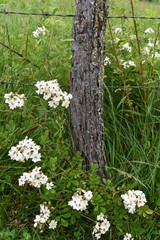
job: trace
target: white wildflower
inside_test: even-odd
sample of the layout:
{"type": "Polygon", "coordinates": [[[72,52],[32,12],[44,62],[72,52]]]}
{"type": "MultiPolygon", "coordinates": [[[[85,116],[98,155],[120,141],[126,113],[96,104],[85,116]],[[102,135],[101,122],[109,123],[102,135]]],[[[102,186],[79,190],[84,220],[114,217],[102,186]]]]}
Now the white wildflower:
{"type": "Polygon", "coordinates": [[[131,34],[130,39],[135,40],[136,39],[136,35],[132,35],[131,34]]]}
{"type": "Polygon", "coordinates": [[[89,201],[92,199],[93,195],[92,191],[85,191],[84,194],[85,199],[89,201]]]}
{"type": "Polygon", "coordinates": [[[40,185],[45,185],[47,190],[50,190],[53,185],[53,183],[48,183],[48,177],[41,171],[41,167],[37,167],[37,165],[32,171],[27,173],[28,172],[24,172],[22,176],[20,176],[19,180],[18,178],[19,186],[23,186],[26,184],[24,183],[29,183],[29,185],[36,188],[40,188],[42,186],[40,185]]]}
{"type": "Polygon", "coordinates": [[[148,46],[153,47],[154,47],[154,43],[152,41],[154,40],[150,38],[147,40],[149,41],[148,46]]]}
{"type": "Polygon", "coordinates": [[[115,43],[117,43],[121,40],[120,39],[116,37],[115,39],[115,43]]]}
{"type": "Polygon", "coordinates": [[[44,99],[47,100],[50,107],[57,108],[62,100],[62,107],[68,108],[67,107],[69,106],[70,102],[71,98],[72,100],[72,95],[67,93],[68,92],[63,92],[60,88],[58,81],[55,79],[56,80],[52,80],[45,82],[46,81],[41,81],[37,82],[35,86],[36,86],[38,90],[36,91],[38,95],[42,94],[44,99]]]}
{"type": "Polygon", "coordinates": [[[55,230],[53,229],[55,229],[57,225],[57,221],[53,220],[52,219],[49,225],[49,229],[55,230]]]}
{"type": "Polygon", "coordinates": [[[53,189],[51,188],[55,185],[51,182],[46,184],[46,189],[48,190],[53,189]]]}
{"type": "Polygon", "coordinates": [[[136,209],[137,206],[138,208],[142,206],[144,206],[147,201],[145,195],[142,191],[136,190],[129,190],[127,194],[122,194],[121,197],[123,200],[124,205],[127,210],[128,208],[128,212],[132,214],[135,213],[136,209]]]}
{"type": "Polygon", "coordinates": [[[116,28],[115,31],[116,34],[121,34],[122,32],[122,28],[116,28]]]}
{"type": "Polygon", "coordinates": [[[5,94],[4,96],[5,100],[5,104],[6,103],[9,105],[10,109],[15,109],[15,108],[24,106],[25,95],[24,94],[20,94],[11,92],[9,94],[5,94]]]}
{"type": "Polygon", "coordinates": [[[104,60],[104,66],[110,65],[111,63],[109,58],[107,56],[104,60]]]}
{"type": "Polygon", "coordinates": [[[83,211],[86,210],[89,202],[92,198],[93,195],[91,191],[86,191],[82,189],[78,189],[76,193],[74,193],[73,197],[72,195],[72,200],[69,201],[68,204],[70,206],[75,210],[79,211],[83,211]]]}
{"type": "Polygon", "coordinates": [[[125,50],[131,53],[132,49],[131,45],[130,47],[128,41],[127,43],[123,45],[122,50],[125,50]]]}
{"type": "Polygon", "coordinates": [[[45,35],[48,30],[43,26],[38,28],[37,29],[37,30],[33,32],[33,35],[36,39],[39,35],[43,34],[41,35],[45,35]]]}
{"type": "Polygon", "coordinates": [[[150,53],[150,49],[148,47],[144,47],[143,49],[143,53],[147,55],[151,54],[150,53]]]}
{"type": "Polygon", "coordinates": [[[122,64],[125,69],[131,67],[129,66],[136,67],[135,63],[133,61],[129,60],[130,61],[123,62],[122,64]]]}
{"type": "Polygon", "coordinates": [[[156,52],[155,53],[154,55],[153,53],[151,57],[153,58],[154,57],[158,59],[160,58],[160,53],[156,52]]]}
{"type": "MultiPolygon", "coordinates": [[[[51,213],[50,209],[48,207],[46,202],[45,204],[41,204],[40,207],[40,213],[38,216],[37,214],[34,220],[34,227],[36,228],[37,226],[41,226],[41,225],[46,223],[48,220],[49,222],[49,220],[51,213]]],[[[51,220],[49,224],[49,229],[53,229],[54,230],[56,228],[57,224],[58,223],[54,220],[51,220]]]]}
{"type": "Polygon", "coordinates": [[[146,28],[145,33],[149,33],[150,34],[154,33],[153,29],[151,27],[147,29],[146,28]]]}
{"type": "Polygon", "coordinates": [[[21,141],[15,146],[11,147],[11,148],[8,155],[9,155],[12,160],[15,160],[21,162],[25,162],[25,160],[33,159],[31,160],[35,163],[41,161],[41,155],[40,152],[39,154],[40,146],[35,144],[35,143],[32,139],[28,139],[28,137],[25,138],[25,139],[21,141]]]}
{"type": "Polygon", "coordinates": [[[97,216],[97,220],[95,226],[93,227],[93,231],[92,233],[96,239],[100,239],[101,237],[101,235],[103,235],[108,231],[110,227],[110,223],[109,222],[103,213],[101,213],[97,216]]]}
{"type": "Polygon", "coordinates": [[[124,240],[133,240],[135,239],[131,237],[133,236],[129,233],[126,233],[123,239],[124,240]]]}

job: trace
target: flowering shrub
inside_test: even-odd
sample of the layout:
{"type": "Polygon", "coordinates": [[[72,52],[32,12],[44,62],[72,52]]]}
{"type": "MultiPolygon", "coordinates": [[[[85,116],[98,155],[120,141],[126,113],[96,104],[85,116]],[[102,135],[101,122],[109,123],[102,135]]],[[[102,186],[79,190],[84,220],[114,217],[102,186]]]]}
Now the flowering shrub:
{"type": "MultiPolygon", "coordinates": [[[[74,156],[69,119],[66,109],[69,105],[72,96],[64,91],[69,84],[70,58],[71,54],[70,43],[71,24],[66,21],[46,17],[44,21],[45,27],[39,27],[39,20],[33,20],[32,24],[27,24],[27,29],[23,29],[24,25],[15,28],[16,34],[9,33],[7,37],[23,55],[31,59],[30,63],[25,61],[21,62],[13,55],[12,60],[3,50],[1,54],[1,73],[4,79],[10,79],[9,75],[12,67],[12,78],[23,83],[33,83],[33,79],[46,79],[42,81],[38,81],[33,88],[23,88],[26,97],[18,97],[18,93],[12,93],[22,90],[20,85],[7,86],[7,92],[11,92],[4,98],[10,108],[20,107],[22,109],[11,112],[3,102],[6,89],[3,85],[1,89],[2,98],[1,105],[0,137],[1,181],[0,192],[1,196],[0,217],[0,239],[20,239],[24,240],[47,239],[107,239],[112,240],[125,239],[150,240],[158,237],[159,205],[159,188],[157,179],[158,165],[159,141],[158,137],[159,109],[150,104],[154,94],[149,92],[148,102],[141,98],[142,93],[135,92],[129,89],[128,94],[134,107],[135,119],[131,120],[131,111],[126,107],[127,99],[123,91],[109,91],[104,96],[104,102],[108,107],[104,121],[107,128],[104,134],[106,138],[105,143],[108,161],[106,176],[102,183],[97,175],[97,166],[92,166],[92,170],[88,173],[84,168],[84,163],[79,153],[74,156]],[[6,225],[19,233],[14,233],[8,229],[2,230],[6,225]],[[141,102],[146,103],[144,108],[140,106],[141,102]],[[23,135],[29,135],[25,139],[21,141],[23,135]],[[127,130],[133,128],[133,135],[127,130]],[[35,87],[38,95],[42,95],[42,98],[35,94],[35,87]],[[38,162],[42,167],[34,165],[38,162]],[[56,78],[60,81],[54,80],[47,80],[56,78]],[[8,152],[12,161],[8,159],[8,152]],[[3,61],[7,66],[3,67],[3,61]],[[153,122],[153,128],[149,129],[153,122]],[[129,142],[133,137],[133,143],[129,142]],[[142,189],[143,191],[131,189],[142,189]]],[[[132,22],[128,20],[122,19],[122,26],[114,24],[112,25],[113,39],[116,49],[115,53],[109,32],[106,39],[107,47],[106,52],[107,56],[104,62],[107,84],[120,85],[124,84],[128,86],[142,84],[141,78],[140,61],[138,54],[137,41],[132,22]],[[117,61],[116,53],[123,73],[121,76],[117,61]],[[120,79],[123,74],[124,82],[120,79]]],[[[159,61],[160,53],[159,38],[157,34],[158,30],[156,23],[151,28],[142,24],[137,25],[141,48],[141,53],[145,83],[147,85],[159,83],[159,61]]],[[[9,23],[8,19],[7,25],[1,22],[1,33],[9,23]]],[[[47,2],[51,11],[55,11],[54,7],[47,2]]],[[[156,103],[159,96],[157,91],[156,103]]]]}

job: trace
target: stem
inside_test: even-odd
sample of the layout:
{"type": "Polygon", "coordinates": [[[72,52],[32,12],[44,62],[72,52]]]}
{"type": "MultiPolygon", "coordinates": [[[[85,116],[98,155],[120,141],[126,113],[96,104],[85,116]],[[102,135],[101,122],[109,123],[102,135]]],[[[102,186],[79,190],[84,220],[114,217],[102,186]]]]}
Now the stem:
{"type": "Polygon", "coordinates": [[[133,111],[133,109],[131,101],[129,97],[129,94],[127,90],[124,78],[124,74],[122,70],[120,62],[117,54],[116,47],[114,42],[114,38],[112,32],[110,20],[108,18],[109,30],[111,37],[113,47],[115,56],[117,62],[121,77],[124,87],[124,91],[127,97],[128,103],[128,105],[131,111],[132,120],[134,120],[133,111]]]}
{"type": "MultiPolygon", "coordinates": [[[[140,67],[141,73],[142,83],[144,87],[145,83],[143,71],[143,67],[141,53],[141,49],[138,33],[137,26],[135,18],[133,18],[134,25],[136,37],[138,46],[138,51],[140,63],[140,67]]],[[[134,17],[135,16],[134,9],[133,1],[131,0],[130,0],[132,12],[132,16],[134,17]]],[[[146,89],[144,89],[144,96],[146,99],[146,89]]]]}

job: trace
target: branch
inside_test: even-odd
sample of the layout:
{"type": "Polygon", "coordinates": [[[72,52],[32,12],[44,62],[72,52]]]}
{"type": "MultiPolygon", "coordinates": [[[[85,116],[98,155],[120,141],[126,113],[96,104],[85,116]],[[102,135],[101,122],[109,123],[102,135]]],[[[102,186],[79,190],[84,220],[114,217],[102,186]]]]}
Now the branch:
{"type": "MultiPolygon", "coordinates": [[[[30,60],[22,55],[23,54],[18,53],[16,50],[12,49],[8,46],[5,44],[1,42],[0,41],[0,45],[1,45],[13,53],[17,55],[23,59],[24,60],[28,62],[28,63],[32,63],[31,60],[30,60]]],[[[40,70],[40,67],[38,65],[34,64],[32,65],[40,70]]]]}

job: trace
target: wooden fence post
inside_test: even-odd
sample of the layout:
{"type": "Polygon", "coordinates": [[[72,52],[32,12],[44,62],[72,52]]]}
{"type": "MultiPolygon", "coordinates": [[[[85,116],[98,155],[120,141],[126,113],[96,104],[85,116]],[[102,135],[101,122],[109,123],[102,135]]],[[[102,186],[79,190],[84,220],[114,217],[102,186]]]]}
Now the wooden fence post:
{"type": "Polygon", "coordinates": [[[72,133],[75,152],[80,151],[85,160],[86,167],[89,168],[91,163],[98,163],[98,174],[102,177],[104,177],[105,156],[103,134],[104,136],[103,117],[103,86],[104,68],[105,46],[105,42],[106,22],[108,11],[108,0],[76,0],[76,10],[73,25],[73,31],[72,58],[71,85],[71,93],[73,96],[71,103],[71,117],[72,133]]]}

